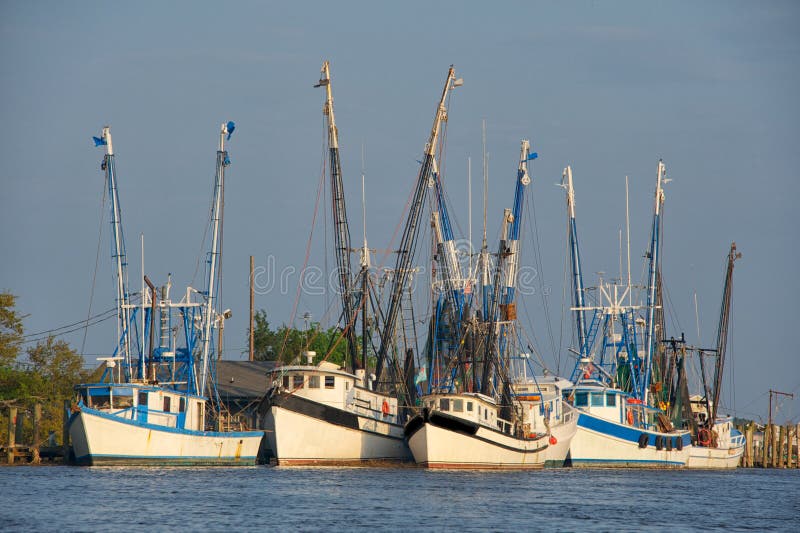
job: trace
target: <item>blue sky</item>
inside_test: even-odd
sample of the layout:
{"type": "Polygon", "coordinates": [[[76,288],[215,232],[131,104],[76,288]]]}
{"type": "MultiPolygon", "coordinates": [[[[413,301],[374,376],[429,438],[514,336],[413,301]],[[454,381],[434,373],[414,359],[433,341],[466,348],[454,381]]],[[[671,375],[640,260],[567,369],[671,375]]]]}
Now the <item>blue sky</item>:
{"type": "MultiPolygon", "coordinates": [[[[562,316],[565,237],[563,191],[553,186],[565,165],[572,164],[577,192],[578,220],[587,285],[595,280],[594,271],[618,272],[619,229],[624,228],[624,177],[630,176],[633,271],[636,280],[647,241],[657,160],[663,158],[673,181],[666,187],[664,269],[674,333],[706,346],[714,342],[725,255],[732,240],[744,255],[735,270],[729,371],[726,406],[746,416],[766,416],[768,388],[800,394],[800,364],[795,340],[798,256],[794,207],[800,196],[797,170],[800,166],[800,40],[797,36],[800,8],[795,2],[505,2],[498,5],[464,2],[341,3],[197,2],[4,2],[0,2],[1,219],[0,287],[18,295],[28,333],[81,321],[87,315],[102,211],[101,153],[90,142],[104,124],[112,125],[131,265],[139,265],[138,236],[144,233],[146,272],[160,283],[172,272],[176,288],[193,282],[209,207],[219,123],[236,120],[227,185],[223,304],[235,313],[226,328],[226,358],[241,358],[245,345],[248,256],[264,267],[272,256],[278,269],[302,266],[323,154],[322,92],[314,87],[322,60],[330,59],[353,241],[361,234],[360,193],[361,147],[365,149],[369,245],[385,249],[411,188],[447,67],[452,63],[465,83],[452,98],[444,174],[454,216],[463,233],[467,227],[467,157],[473,158],[473,235],[479,232],[481,121],[486,120],[490,172],[489,233],[496,237],[502,208],[510,205],[520,138],[530,138],[537,153],[532,193],[541,263],[538,292],[525,298],[526,322],[555,368],[557,346],[567,344],[571,322],[562,316]],[[701,336],[696,338],[694,292],[698,299],[701,336]],[[546,314],[541,288],[549,289],[546,314]]],[[[103,231],[92,312],[114,305],[107,233],[103,231]]],[[[295,276],[288,291],[273,290],[256,297],[274,324],[289,321],[294,301],[295,276]]],[[[89,329],[85,351],[90,361],[113,345],[112,321],[89,329]]],[[[325,220],[320,212],[310,262],[325,268],[325,220]]],[[[328,299],[304,296],[297,309],[322,319],[328,299]]],[[[779,417],[800,419],[800,398],[782,404],[779,417]]],[[[84,334],[77,332],[64,337],[79,349],[84,334]]],[[[530,239],[525,257],[533,264],[535,247],[530,239]]]]}

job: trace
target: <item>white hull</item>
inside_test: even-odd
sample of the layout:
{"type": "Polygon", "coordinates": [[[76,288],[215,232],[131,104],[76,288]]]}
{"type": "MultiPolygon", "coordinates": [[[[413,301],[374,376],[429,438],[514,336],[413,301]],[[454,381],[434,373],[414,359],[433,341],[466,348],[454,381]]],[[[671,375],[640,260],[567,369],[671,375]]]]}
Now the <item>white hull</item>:
{"type": "Polygon", "coordinates": [[[79,412],[74,414],[70,422],[69,433],[72,443],[76,462],[80,464],[97,465],[255,465],[263,432],[208,432],[184,430],[133,421],[100,412],[85,407],[79,412]]]}
{"type": "Polygon", "coordinates": [[[380,421],[374,418],[357,415],[348,411],[340,410],[343,418],[354,421],[349,427],[306,414],[273,405],[265,418],[265,427],[268,443],[278,465],[352,465],[387,462],[411,462],[412,456],[404,440],[402,426],[380,421]]]}
{"type": "Polygon", "coordinates": [[[609,421],[581,412],[578,421],[578,430],[571,443],[570,455],[572,467],[631,467],[654,468],[681,468],[686,466],[692,447],[689,442],[689,433],[671,434],[648,431],[609,421]],[[667,450],[665,446],[659,451],[654,444],[656,436],[673,440],[672,450],[667,450]],[[639,447],[638,438],[643,434],[648,434],[648,445],[644,448],[639,447]],[[678,450],[677,439],[682,439],[682,450],[678,450]]]}
{"type": "Polygon", "coordinates": [[[570,416],[566,417],[566,422],[555,426],[551,428],[551,436],[555,438],[556,443],[552,445],[552,438],[545,454],[545,465],[548,467],[558,467],[567,466],[568,457],[571,447],[572,441],[578,430],[578,416],[577,411],[572,411],[570,416]]]}
{"type": "Polygon", "coordinates": [[[409,437],[409,444],[416,463],[423,467],[442,469],[543,469],[546,456],[547,437],[531,440],[519,439],[481,426],[473,436],[437,426],[429,422],[425,423],[409,437]]]}
{"type": "Polygon", "coordinates": [[[730,469],[737,468],[744,450],[744,446],[732,448],[715,448],[695,446],[691,450],[686,467],[698,469],[730,469]]]}

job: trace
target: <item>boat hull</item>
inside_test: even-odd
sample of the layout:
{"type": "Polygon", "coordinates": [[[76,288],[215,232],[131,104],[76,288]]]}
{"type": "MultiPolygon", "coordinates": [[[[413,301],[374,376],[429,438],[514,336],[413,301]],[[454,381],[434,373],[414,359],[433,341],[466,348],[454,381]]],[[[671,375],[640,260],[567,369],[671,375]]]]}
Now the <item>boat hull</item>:
{"type": "Polygon", "coordinates": [[[580,411],[577,431],[571,442],[570,451],[570,462],[573,467],[675,468],[685,468],[692,448],[689,432],[681,432],[672,434],[649,431],[609,421],[580,411]],[[670,439],[671,451],[664,445],[661,450],[657,449],[656,442],[657,437],[670,439]],[[643,449],[638,443],[643,434],[647,434],[647,445],[643,449]]]}
{"type": "Polygon", "coordinates": [[[692,447],[687,464],[687,467],[695,469],[733,469],[738,467],[742,455],[744,451],[744,445],[727,448],[717,448],[697,446],[692,447]]]}
{"type": "Polygon", "coordinates": [[[183,430],[139,422],[83,407],[80,411],[72,415],[68,429],[74,452],[76,464],[125,466],[136,465],[214,466],[244,466],[255,465],[260,444],[263,437],[263,432],[207,432],[183,430]]]}
{"type": "Polygon", "coordinates": [[[277,465],[286,466],[320,465],[343,466],[392,464],[412,461],[411,453],[404,439],[402,426],[309,400],[293,394],[281,393],[273,397],[264,421],[267,439],[277,465]]]}
{"type": "Polygon", "coordinates": [[[434,416],[419,415],[410,421],[406,428],[409,445],[416,463],[423,467],[434,469],[506,469],[510,470],[531,469],[540,469],[544,467],[547,446],[547,435],[534,439],[521,439],[481,426],[470,428],[463,424],[442,422],[434,416]]]}
{"type": "Polygon", "coordinates": [[[569,466],[571,458],[569,454],[572,441],[578,430],[578,415],[576,411],[572,411],[565,416],[565,422],[551,427],[550,435],[556,440],[554,445],[551,438],[545,454],[545,466],[549,468],[556,468],[569,466]]]}

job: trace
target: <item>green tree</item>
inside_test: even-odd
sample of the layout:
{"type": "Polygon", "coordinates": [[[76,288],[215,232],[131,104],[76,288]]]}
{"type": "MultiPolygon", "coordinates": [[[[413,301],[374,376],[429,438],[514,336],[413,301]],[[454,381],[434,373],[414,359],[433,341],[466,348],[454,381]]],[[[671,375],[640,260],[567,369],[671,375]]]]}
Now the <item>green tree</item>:
{"type": "Polygon", "coordinates": [[[13,364],[18,357],[20,345],[23,339],[23,328],[22,319],[15,310],[16,300],[16,296],[7,292],[2,292],[0,295],[0,367],[7,367],[13,364]]]}
{"type": "Polygon", "coordinates": [[[317,354],[314,362],[318,363],[328,355],[327,361],[340,365],[345,365],[347,350],[347,341],[342,337],[340,328],[333,327],[321,330],[319,323],[312,323],[308,332],[283,325],[275,330],[271,329],[266,313],[263,309],[256,312],[254,316],[254,358],[258,360],[288,363],[298,359],[305,350],[315,351],[317,354]]]}

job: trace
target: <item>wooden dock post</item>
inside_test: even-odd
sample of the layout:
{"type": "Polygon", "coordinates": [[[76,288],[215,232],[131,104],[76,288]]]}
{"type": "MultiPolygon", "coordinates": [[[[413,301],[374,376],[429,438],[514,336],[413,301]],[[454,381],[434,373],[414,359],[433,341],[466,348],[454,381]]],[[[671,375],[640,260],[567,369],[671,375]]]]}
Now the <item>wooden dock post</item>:
{"type": "Polygon", "coordinates": [[[762,440],[761,461],[761,468],[768,468],[768,461],[769,453],[768,455],[770,441],[771,427],[768,423],[763,430],[762,440]]]}
{"type": "Polygon", "coordinates": [[[14,463],[14,457],[15,439],[16,431],[17,409],[16,407],[9,407],[8,431],[7,448],[7,461],[10,466],[14,463]]]}
{"type": "Polygon", "coordinates": [[[793,468],[793,451],[792,447],[793,435],[793,426],[787,424],[786,431],[787,435],[786,436],[787,458],[786,459],[786,468],[793,468]]]}
{"type": "Polygon", "coordinates": [[[798,424],[795,428],[795,437],[797,452],[796,460],[795,465],[796,463],[797,468],[800,468],[800,424],[798,424]]]}
{"type": "Polygon", "coordinates": [[[784,468],[786,465],[783,451],[786,440],[786,426],[779,426],[778,445],[776,446],[777,464],[777,468],[784,468]]]}
{"type": "Polygon", "coordinates": [[[754,466],[754,460],[753,453],[754,449],[753,445],[754,425],[753,423],[749,423],[745,429],[745,457],[744,466],[751,468],[754,466]]]}
{"type": "Polygon", "coordinates": [[[64,403],[62,427],[62,433],[63,459],[65,463],[68,463],[70,459],[70,441],[68,428],[69,428],[70,411],[71,405],[70,400],[65,400],[64,403]]]}
{"type": "Polygon", "coordinates": [[[31,462],[35,464],[40,463],[40,453],[39,451],[40,431],[42,408],[40,403],[36,403],[34,406],[33,429],[32,446],[32,455],[31,462]]]}

